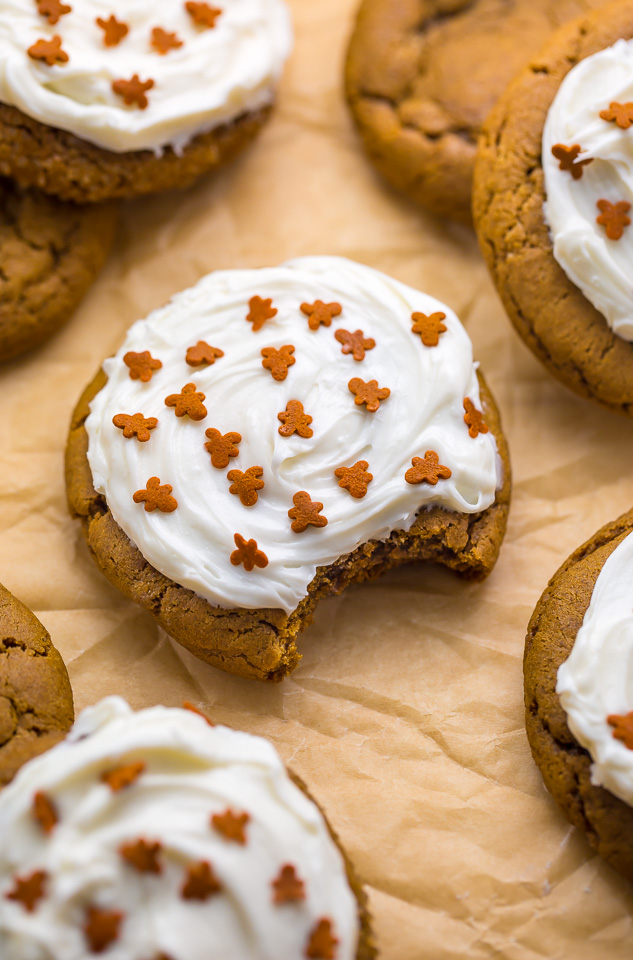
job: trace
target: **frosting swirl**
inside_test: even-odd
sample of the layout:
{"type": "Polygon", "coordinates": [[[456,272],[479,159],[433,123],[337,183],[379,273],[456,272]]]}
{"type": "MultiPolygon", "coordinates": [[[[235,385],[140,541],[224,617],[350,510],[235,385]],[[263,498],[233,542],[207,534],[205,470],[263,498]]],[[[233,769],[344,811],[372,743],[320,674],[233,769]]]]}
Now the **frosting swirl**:
{"type": "Polygon", "coordinates": [[[499,470],[495,438],[464,423],[466,398],[475,418],[481,402],[470,340],[454,312],[438,301],[369,268],[340,258],[316,257],[295,260],[274,269],[216,271],[131,328],[121,349],[103,364],[109,380],[93,400],[86,426],[89,438],[88,457],[96,490],[104,495],[115,520],[157,570],[221,607],[296,609],[320,565],[328,565],[369,540],[386,538],[393,530],[409,530],[421,505],[439,504],[462,513],[478,513],[494,502],[499,470]],[[139,413],[159,420],[147,443],[125,438],[112,422],[115,415],[139,413]],[[258,467],[264,486],[250,506],[229,487],[233,468],[243,473],[258,467]],[[311,418],[311,436],[283,435],[279,416],[297,401],[311,418]],[[209,430],[241,440],[218,469],[204,449],[209,430]],[[426,346],[412,328],[412,313],[444,316],[435,346],[426,346]],[[148,352],[163,365],[146,381],[132,378],[124,357],[148,352]],[[339,469],[351,470],[363,461],[372,477],[363,496],[352,496],[339,469]],[[187,351],[201,340],[224,353],[212,365],[193,367],[186,362],[187,351]],[[409,482],[404,475],[428,453],[439,457],[434,482],[409,482]],[[178,504],[164,501],[167,512],[144,510],[141,502],[153,493],[142,490],[153,477],[178,504]],[[236,536],[255,543],[265,557],[250,568],[235,564],[236,536]],[[318,303],[343,308],[315,330],[301,307],[318,303]],[[376,344],[358,361],[335,334],[361,334],[376,344]],[[251,300],[272,300],[271,315],[258,330],[246,320],[251,300]],[[267,354],[292,348],[284,379],[276,379],[267,354]],[[305,529],[294,511],[307,507],[303,494],[323,509],[305,529]],[[192,416],[177,416],[180,392],[184,403],[197,403],[193,394],[207,398],[192,416]],[[373,383],[389,397],[359,404],[365,389],[373,383]]]}
{"type": "Polygon", "coordinates": [[[552,236],[554,257],[568,277],[604,317],[614,333],[626,340],[633,340],[633,286],[631,282],[630,265],[633,254],[633,229],[624,228],[619,239],[612,239],[597,218],[602,214],[597,202],[633,204],[633,131],[600,115],[609,113],[609,105],[614,102],[625,104],[633,101],[633,42],[620,39],[612,46],[582,60],[565,76],[549,110],[543,134],[542,157],[546,196],[544,215],[552,236]],[[567,149],[579,147],[573,170],[559,168],[562,161],[553,154],[553,148],[561,146],[567,149]]]}
{"type": "Polygon", "coordinates": [[[613,736],[614,728],[608,721],[608,716],[624,716],[633,709],[633,610],[631,602],[631,582],[633,567],[633,534],[629,534],[607,559],[597,579],[589,606],[569,657],[559,668],[556,689],[566,713],[569,727],[577,741],[590,752],[592,759],[592,782],[603,787],[633,806],[633,751],[613,736]]]}
{"type": "Polygon", "coordinates": [[[359,931],[356,900],[348,882],[342,857],[317,807],[293,784],[272,745],[263,739],[222,727],[210,727],[204,719],[189,711],[156,707],[135,713],[119,697],[110,697],[83,712],[65,741],[26,765],[0,796],[0,950],[3,960],[84,960],[88,953],[84,919],[90,910],[121,914],[116,935],[107,945],[107,956],[113,960],[143,960],[164,955],[176,960],[303,960],[312,932],[324,919],[337,942],[336,960],[354,959],[359,931]],[[190,865],[206,862],[221,888],[205,899],[182,896],[190,865]],[[120,851],[140,838],[159,845],[158,872],[135,866],[120,851]],[[244,843],[236,842],[212,826],[227,808],[247,816],[244,843]],[[121,763],[143,765],[142,772],[126,787],[115,791],[101,776],[121,763]],[[292,875],[303,884],[304,898],[274,900],[282,866],[292,866],[292,875]],[[10,896],[17,888],[16,878],[43,876],[32,910],[10,896]],[[47,834],[32,813],[35,793],[54,805],[58,820],[47,834]]]}
{"type": "Polygon", "coordinates": [[[125,5],[107,0],[76,0],[53,25],[39,13],[35,0],[0,0],[0,101],[13,106],[42,123],[68,132],[115,153],[147,149],[159,152],[168,144],[178,152],[196,135],[270,103],[284,63],[291,49],[291,31],[288,11],[283,0],[231,0],[214,8],[222,11],[212,28],[198,25],[180,0],[158,4],[151,0],[127,0],[125,5]],[[113,89],[113,82],[130,80],[136,74],[142,83],[153,80],[145,110],[124,101],[113,89]],[[68,61],[51,65],[26,54],[40,39],[48,40],[60,36],[68,61]],[[129,30],[116,45],[107,46],[97,19],[107,22],[112,15],[129,30]],[[180,44],[161,54],[152,44],[152,31],[157,28],[174,35],[180,44]]]}

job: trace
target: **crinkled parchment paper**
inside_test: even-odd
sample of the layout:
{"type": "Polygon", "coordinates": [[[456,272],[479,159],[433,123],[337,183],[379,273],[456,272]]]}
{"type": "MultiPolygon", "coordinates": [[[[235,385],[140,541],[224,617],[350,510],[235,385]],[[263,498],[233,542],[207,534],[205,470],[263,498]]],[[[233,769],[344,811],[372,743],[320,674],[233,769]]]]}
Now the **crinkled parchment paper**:
{"type": "Polygon", "coordinates": [[[356,0],[292,0],[297,43],[280,92],[277,114],[253,148],[227,171],[186,193],[132,203],[125,208],[118,247],[86,301],[62,333],[39,352],[0,369],[0,580],[40,616],[67,661],[79,709],[107,694],[121,693],[136,707],[194,700],[218,721],[268,736],[321,802],[369,887],[383,960],[630,958],[633,950],[633,889],[594,855],[581,833],[570,828],[543,788],[524,733],[521,660],[528,617],[550,576],[572,550],[604,523],[633,505],[633,424],[570,395],[549,376],[523,347],[504,315],[470,231],[427,218],[377,180],[356,139],[342,97],[342,62],[356,0]],[[194,659],[160,632],[151,618],[112,589],[93,564],[79,530],[66,514],[62,459],[70,413],[82,389],[131,323],[213,268],[268,266],[299,255],[324,253],[353,257],[443,299],[462,317],[501,409],[513,459],[515,484],[509,531],[496,569],[484,585],[465,584],[440,568],[406,568],[322,603],[302,641],[303,663],[282,685],[266,686],[225,675],[194,659]]]}

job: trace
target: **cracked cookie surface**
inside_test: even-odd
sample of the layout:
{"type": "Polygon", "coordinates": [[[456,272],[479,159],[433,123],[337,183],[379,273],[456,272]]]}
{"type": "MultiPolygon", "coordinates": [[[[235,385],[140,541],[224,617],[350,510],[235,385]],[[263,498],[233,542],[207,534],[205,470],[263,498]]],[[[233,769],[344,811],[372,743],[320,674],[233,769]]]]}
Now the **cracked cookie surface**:
{"type": "Polygon", "coordinates": [[[543,214],[544,189],[540,147],[546,115],[564,77],[578,61],[614,43],[618,38],[633,38],[633,0],[620,0],[565,26],[506,90],[487,120],[479,148],[474,181],[473,214],[481,248],[509,317],[527,346],[560,381],[579,394],[592,399],[613,410],[633,417],[633,345],[614,334],[604,319],[566,275],[553,258],[552,245],[543,214]]]}
{"type": "Polygon", "coordinates": [[[44,627],[30,610],[0,584],[0,786],[9,782],[20,767],[31,758],[47,750],[64,737],[72,725],[74,717],[72,692],[64,663],[44,627]]]}
{"type": "Polygon", "coordinates": [[[633,879],[633,809],[608,791],[591,783],[591,757],[570,732],[564,711],[555,689],[558,669],[570,654],[592,596],[594,585],[608,557],[633,529],[633,510],[599,530],[591,539],[572,554],[553,577],[534,611],[527,633],[524,662],[525,699],[527,735],[534,758],[541,771],[546,786],[572,824],[584,830],[592,847],[613,867],[629,879],[633,879]]]}
{"type": "Polygon", "coordinates": [[[219,608],[160,573],[145,558],[114,520],[104,497],[95,492],[87,458],[88,436],[84,425],[91,401],[107,380],[101,370],[85,391],[73,415],[66,454],[66,481],[70,513],[81,521],[83,534],[99,568],[122,593],[149,611],[170,635],[201,659],[234,674],[255,679],[280,681],[297,666],[301,657],[295,642],[297,635],[310,624],[317,601],[327,596],[340,593],[348,584],[372,579],[394,566],[429,559],[449,567],[465,578],[482,579],[492,571],[504,536],[510,499],[511,473],[507,446],[494,401],[480,375],[481,400],[487,425],[495,436],[503,468],[503,482],[491,507],[478,514],[461,514],[435,506],[421,511],[409,532],[397,531],[384,541],[371,540],[327,567],[319,567],[306,596],[289,616],[282,609],[219,608]]]}
{"type": "Polygon", "coordinates": [[[30,189],[24,190],[8,180],[0,178],[0,362],[8,360],[37,345],[55,332],[70,316],[92,283],[103,264],[113,241],[117,218],[117,210],[114,204],[85,207],[64,203],[30,189]]]}
{"type": "Polygon", "coordinates": [[[433,213],[469,223],[471,219],[471,184],[478,136],[486,116],[507,84],[559,25],[601,4],[599,0],[440,0],[363,0],[349,48],[346,70],[347,96],[370,158],[387,180],[433,213]]]}

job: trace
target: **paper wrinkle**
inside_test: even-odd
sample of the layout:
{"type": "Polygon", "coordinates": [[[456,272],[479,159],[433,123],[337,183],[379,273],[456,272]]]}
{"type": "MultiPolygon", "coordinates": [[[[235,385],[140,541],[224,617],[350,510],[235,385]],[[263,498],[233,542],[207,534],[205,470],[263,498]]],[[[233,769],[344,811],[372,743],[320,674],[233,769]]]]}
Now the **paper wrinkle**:
{"type": "Polygon", "coordinates": [[[633,951],[633,889],[594,854],[581,833],[571,829],[543,787],[523,733],[522,647],[529,617],[550,576],[576,547],[633,503],[633,424],[573,396],[549,376],[514,334],[488,278],[473,236],[467,229],[429,219],[381,183],[363,154],[341,96],[341,63],[357,0],[291,1],[297,43],[279,94],[279,109],[255,146],[224,172],[187,192],[135,202],[125,207],[117,250],[78,313],[44,349],[0,369],[0,580],[40,616],[68,664],[78,709],[116,692],[137,707],[193,701],[219,722],[269,737],[323,806],[368,888],[383,960],[551,960],[629,960],[633,951]],[[404,568],[320,603],[313,623],[298,642],[305,659],[282,685],[264,685],[230,676],[201,663],[165,635],[152,618],[110,586],[93,564],[77,523],[67,515],[63,478],[63,449],[72,408],[103,359],[116,349],[129,325],[214,268],[253,268],[315,253],[354,257],[448,303],[464,321],[482,369],[501,409],[512,455],[515,485],[508,532],[497,567],[485,584],[465,583],[446,570],[427,565],[404,568]]]}

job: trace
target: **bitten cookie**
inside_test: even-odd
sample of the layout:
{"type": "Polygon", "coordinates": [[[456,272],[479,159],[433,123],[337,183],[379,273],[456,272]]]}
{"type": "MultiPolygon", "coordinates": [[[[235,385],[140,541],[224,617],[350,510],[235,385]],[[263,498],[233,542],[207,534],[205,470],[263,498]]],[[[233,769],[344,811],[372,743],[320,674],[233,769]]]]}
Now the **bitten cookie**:
{"type": "Polygon", "coordinates": [[[585,831],[590,843],[607,862],[626,877],[633,880],[633,608],[629,591],[633,566],[633,510],[601,529],[567,560],[551,580],[533,614],[527,634],[524,666],[527,733],[532,752],[549,790],[572,824],[585,831]]]}
{"type": "Polygon", "coordinates": [[[66,734],[74,719],[72,692],[64,663],[43,626],[30,610],[0,584],[0,785],[7,784],[26,761],[50,748],[66,734]]]}
{"type": "Polygon", "coordinates": [[[89,0],[67,4],[57,0],[0,0],[0,15],[5,26],[0,42],[0,172],[22,183],[77,202],[91,202],[186,187],[203,173],[229,160],[253,138],[269,115],[277,82],[291,46],[289,16],[284,0],[235,0],[219,6],[195,0],[166,0],[158,6],[153,0],[136,0],[135,5],[89,0]]]}
{"type": "Polygon", "coordinates": [[[40,344],[68,320],[89,288],[103,264],[114,239],[117,219],[117,205],[111,204],[86,207],[62,202],[31,189],[23,189],[7,179],[0,179],[0,260],[2,267],[0,274],[0,362],[8,360],[40,344]]]}
{"type": "Polygon", "coordinates": [[[527,345],[557,378],[577,393],[627,415],[633,415],[633,295],[628,266],[633,249],[628,213],[633,194],[631,133],[624,113],[633,97],[633,2],[620,0],[562,28],[547,47],[510,86],[486,122],[475,173],[474,214],[481,247],[510,318],[527,345]]]}
{"type": "Polygon", "coordinates": [[[295,260],[276,268],[215,272],[130,329],[122,347],[88,388],[75,412],[67,452],[67,487],[71,512],[78,518],[98,566],[121,591],[149,610],[169,633],[202,659],[243,676],[281,680],[300,660],[294,638],[309,623],[317,600],[404,562],[433,559],[470,578],[484,578],[493,568],[505,529],[511,485],[507,450],[494,402],[474,366],[470,340],[453,311],[436,300],[371,269],[341,258],[315,257],[295,260]]]}
{"type": "Polygon", "coordinates": [[[110,697],[83,712],[65,741],[27,765],[0,795],[0,950],[3,960],[81,960],[103,952],[117,960],[370,960],[375,954],[364,892],[327,821],[301,783],[287,771],[272,745],[262,738],[214,725],[195,712],[158,706],[135,713],[119,697],[110,697]]]}
{"type": "Polygon", "coordinates": [[[471,223],[471,187],[477,140],[486,116],[509,81],[541,47],[555,27],[597,5],[604,0],[404,0],[363,0],[348,52],[346,75],[347,98],[369,155],[381,174],[399,189],[437,215],[471,223]]]}

